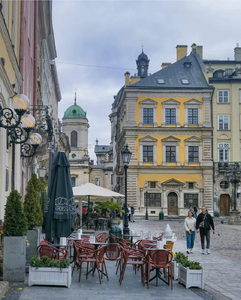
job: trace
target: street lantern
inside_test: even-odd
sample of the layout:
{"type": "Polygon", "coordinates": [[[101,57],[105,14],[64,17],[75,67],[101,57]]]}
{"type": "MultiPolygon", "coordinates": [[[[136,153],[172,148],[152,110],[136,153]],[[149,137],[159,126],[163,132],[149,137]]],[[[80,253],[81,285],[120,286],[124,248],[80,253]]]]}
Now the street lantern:
{"type": "Polygon", "coordinates": [[[145,220],[149,220],[148,211],[148,191],[146,191],[145,194],[145,198],[146,212],[145,220]]]}
{"type": "Polygon", "coordinates": [[[47,173],[47,169],[43,166],[41,167],[40,167],[38,171],[39,171],[39,177],[41,178],[45,178],[45,177],[47,173]]]}
{"type": "Polygon", "coordinates": [[[122,160],[124,165],[125,175],[125,210],[124,219],[123,230],[124,236],[127,240],[129,237],[130,231],[128,225],[128,218],[127,197],[127,171],[128,167],[131,157],[132,153],[129,151],[128,146],[129,145],[126,145],[124,150],[121,152],[122,156],[122,160]]]}
{"type": "Polygon", "coordinates": [[[229,181],[233,186],[233,210],[231,211],[237,212],[237,184],[239,184],[241,180],[240,164],[236,162],[234,163],[229,163],[228,169],[226,174],[227,178],[229,181]]]}

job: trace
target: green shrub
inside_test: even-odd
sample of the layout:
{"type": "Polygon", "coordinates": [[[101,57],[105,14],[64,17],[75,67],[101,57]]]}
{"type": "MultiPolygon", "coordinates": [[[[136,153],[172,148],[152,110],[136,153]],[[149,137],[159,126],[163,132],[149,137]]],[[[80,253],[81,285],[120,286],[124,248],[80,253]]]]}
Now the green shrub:
{"type": "Polygon", "coordinates": [[[28,228],[27,220],[24,211],[23,206],[21,200],[21,195],[16,190],[12,190],[7,198],[7,202],[5,208],[5,213],[3,227],[3,232],[4,236],[24,236],[27,234],[28,228]]]}
{"type": "Polygon", "coordinates": [[[44,267],[55,268],[59,268],[63,269],[64,268],[68,268],[70,265],[70,263],[68,259],[56,260],[52,260],[48,257],[47,256],[43,256],[42,260],[36,256],[32,256],[34,257],[29,261],[29,265],[36,268],[44,267]]]}
{"type": "Polygon", "coordinates": [[[174,261],[175,259],[176,263],[180,263],[184,260],[188,260],[188,257],[186,256],[181,252],[176,252],[175,254],[174,261]]]}
{"type": "Polygon", "coordinates": [[[26,188],[26,192],[24,204],[24,210],[27,218],[28,224],[28,229],[31,230],[35,227],[37,226],[41,226],[43,221],[43,216],[41,207],[40,202],[40,183],[35,173],[29,181],[26,188]]]}
{"type": "Polygon", "coordinates": [[[186,259],[182,261],[181,264],[184,267],[194,270],[201,270],[202,268],[202,267],[199,262],[195,261],[190,261],[186,259]]]}

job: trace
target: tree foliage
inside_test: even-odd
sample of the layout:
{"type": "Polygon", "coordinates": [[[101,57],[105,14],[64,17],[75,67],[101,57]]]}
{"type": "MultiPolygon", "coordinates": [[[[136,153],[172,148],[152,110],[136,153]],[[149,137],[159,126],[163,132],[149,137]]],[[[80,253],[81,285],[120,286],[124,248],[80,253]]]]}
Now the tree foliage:
{"type": "Polygon", "coordinates": [[[25,236],[27,233],[28,229],[27,220],[24,212],[23,205],[21,201],[21,195],[15,190],[13,190],[9,195],[7,199],[7,202],[5,208],[5,215],[4,219],[3,230],[4,236],[25,236]]]}
{"type": "Polygon", "coordinates": [[[41,226],[43,221],[43,216],[41,208],[40,199],[40,195],[41,185],[39,180],[36,175],[37,174],[33,174],[32,178],[29,181],[26,188],[26,192],[24,204],[24,211],[26,215],[28,223],[28,229],[30,230],[37,226],[41,226]]]}

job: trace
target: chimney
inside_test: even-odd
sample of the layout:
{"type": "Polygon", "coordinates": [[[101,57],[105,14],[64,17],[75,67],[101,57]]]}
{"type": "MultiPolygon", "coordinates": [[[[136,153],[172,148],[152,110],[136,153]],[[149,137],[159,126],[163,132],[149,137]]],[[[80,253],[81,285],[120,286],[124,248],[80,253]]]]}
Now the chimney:
{"type": "Polygon", "coordinates": [[[98,145],[98,139],[96,139],[96,145],[98,145]]]}
{"type": "Polygon", "coordinates": [[[237,61],[241,61],[241,47],[239,47],[239,43],[237,43],[235,48],[234,49],[234,60],[237,61]]]}
{"type": "Polygon", "coordinates": [[[185,45],[178,45],[176,46],[177,52],[177,61],[185,57],[186,55],[187,57],[187,46],[185,45]]]}
{"type": "Polygon", "coordinates": [[[161,66],[162,68],[163,69],[169,66],[170,65],[172,64],[168,62],[164,62],[164,64],[163,62],[161,66]]]}
{"type": "Polygon", "coordinates": [[[196,48],[196,52],[200,57],[203,61],[203,46],[197,46],[196,48]]]}
{"type": "Polygon", "coordinates": [[[125,75],[125,86],[128,86],[130,83],[130,74],[131,73],[127,72],[123,75],[125,75]]]}

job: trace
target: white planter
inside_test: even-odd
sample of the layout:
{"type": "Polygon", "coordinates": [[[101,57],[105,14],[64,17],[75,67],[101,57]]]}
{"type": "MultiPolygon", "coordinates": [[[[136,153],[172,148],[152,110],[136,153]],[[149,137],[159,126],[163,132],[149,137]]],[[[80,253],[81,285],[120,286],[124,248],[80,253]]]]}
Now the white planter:
{"type": "Polygon", "coordinates": [[[56,268],[42,268],[29,267],[29,271],[28,286],[37,285],[45,285],[62,286],[66,286],[69,288],[71,284],[71,266],[67,267],[69,268],[62,268],[64,269],[56,268]]]}
{"type": "Polygon", "coordinates": [[[191,270],[188,268],[183,267],[180,263],[179,265],[178,280],[178,282],[183,284],[187,287],[186,288],[194,287],[198,287],[202,289],[204,289],[204,271],[203,269],[199,270],[191,270]]]}
{"type": "Polygon", "coordinates": [[[179,263],[176,263],[176,261],[172,261],[173,274],[173,278],[174,280],[178,280],[178,273],[179,267],[179,263]]]}

